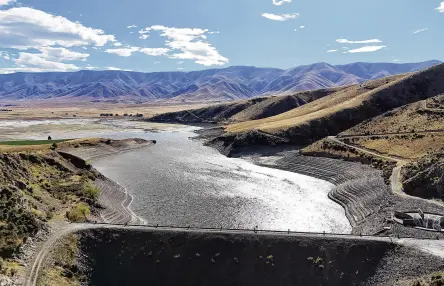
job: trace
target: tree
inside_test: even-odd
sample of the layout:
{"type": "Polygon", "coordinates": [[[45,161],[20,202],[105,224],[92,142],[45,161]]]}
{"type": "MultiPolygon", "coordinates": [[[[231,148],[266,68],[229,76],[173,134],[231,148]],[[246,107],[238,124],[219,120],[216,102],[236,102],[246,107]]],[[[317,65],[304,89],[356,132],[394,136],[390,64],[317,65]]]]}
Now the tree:
{"type": "Polygon", "coordinates": [[[48,136],[48,140],[52,140],[52,137],[50,136],[48,136]]]}

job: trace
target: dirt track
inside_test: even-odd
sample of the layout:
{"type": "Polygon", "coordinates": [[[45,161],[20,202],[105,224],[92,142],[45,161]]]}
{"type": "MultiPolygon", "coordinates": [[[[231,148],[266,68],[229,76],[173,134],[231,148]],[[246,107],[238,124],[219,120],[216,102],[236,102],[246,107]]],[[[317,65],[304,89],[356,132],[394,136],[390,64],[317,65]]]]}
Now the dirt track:
{"type": "MultiPolygon", "coordinates": [[[[390,178],[391,186],[392,193],[400,197],[412,199],[434,204],[442,207],[444,204],[434,200],[429,200],[418,197],[407,195],[403,190],[401,179],[401,173],[402,167],[408,163],[407,161],[396,157],[381,154],[377,152],[371,151],[365,148],[361,148],[356,146],[345,143],[337,137],[333,136],[329,136],[328,139],[334,142],[348,147],[371,155],[377,157],[396,162],[397,164],[393,170],[392,174],[390,178]]],[[[339,137],[342,138],[362,138],[376,136],[374,135],[359,135],[357,136],[351,136],[339,137]]],[[[442,131],[434,130],[430,131],[416,132],[419,133],[437,133],[442,131]]],[[[414,134],[412,133],[399,133],[395,134],[388,134],[391,135],[395,135],[414,134]]]]}

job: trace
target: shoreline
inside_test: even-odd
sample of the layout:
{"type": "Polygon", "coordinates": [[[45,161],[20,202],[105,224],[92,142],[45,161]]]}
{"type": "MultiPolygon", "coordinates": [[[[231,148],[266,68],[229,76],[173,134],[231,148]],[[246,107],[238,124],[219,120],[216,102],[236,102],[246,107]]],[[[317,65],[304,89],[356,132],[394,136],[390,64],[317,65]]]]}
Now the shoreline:
{"type": "MultiPolygon", "coordinates": [[[[107,177],[99,172],[100,176],[100,180],[96,181],[95,184],[100,190],[99,203],[105,208],[99,212],[99,216],[102,221],[106,223],[116,223],[142,225],[146,225],[148,223],[143,218],[139,216],[131,209],[131,205],[134,201],[134,197],[127,189],[117,182],[107,177]]],[[[147,141],[140,139],[123,139],[125,140],[114,141],[120,143],[115,146],[107,146],[102,144],[98,147],[96,146],[64,149],[64,152],[71,155],[79,158],[83,160],[93,160],[129,151],[146,147],[151,147],[155,145],[155,141],[147,141]]]]}
{"type": "Polygon", "coordinates": [[[328,192],[328,198],[337,203],[344,209],[346,216],[352,227],[352,234],[381,235],[387,234],[423,238],[437,238],[444,239],[444,233],[424,231],[416,228],[409,228],[390,221],[394,211],[403,211],[407,209],[421,209],[427,212],[444,213],[444,208],[430,202],[409,198],[399,197],[392,193],[391,187],[385,183],[382,171],[361,163],[324,157],[318,157],[301,155],[298,150],[298,146],[281,144],[275,146],[259,145],[245,147],[241,145],[223,144],[218,139],[223,133],[223,127],[214,127],[195,131],[197,135],[193,140],[199,140],[206,146],[213,148],[223,155],[248,160],[256,165],[288,171],[320,179],[333,183],[335,187],[328,192]],[[273,158],[272,162],[266,158],[273,158]]]}

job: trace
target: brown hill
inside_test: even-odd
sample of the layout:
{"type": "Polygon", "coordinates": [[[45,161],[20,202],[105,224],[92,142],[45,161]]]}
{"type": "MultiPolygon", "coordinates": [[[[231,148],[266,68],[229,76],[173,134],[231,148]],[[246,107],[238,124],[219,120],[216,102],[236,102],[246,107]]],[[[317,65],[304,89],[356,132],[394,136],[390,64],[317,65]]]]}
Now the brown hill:
{"type": "Polygon", "coordinates": [[[352,135],[375,134],[400,133],[407,132],[417,132],[444,129],[444,94],[433,97],[429,99],[417,102],[400,107],[376,117],[372,118],[341,133],[340,135],[352,135]]]}
{"type": "Polygon", "coordinates": [[[276,115],[306,104],[313,101],[338,91],[347,87],[338,87],[340,88],[323,89],[312,91],[306,91],[293,94],[279,96],[261,97],[228,103],[214,105],[197,109],[174,112],[166,113],[151,117],[149,121],[162,122],[180,122],[197,123],[220,122],[239,122],[264,118],[276,115]]]}
{"type": "Polygon", "coordinates": [[[278,115],[259,120],[248,121],[227,126],[226,131],[230,133],[239,133],[256,129],[286,137],[297,143],[309,143],[329,135],[335,135],[366,120],[403,105],[436,96],[444,92],[444,84],[442,80],[444,76],[444,65],[439,65],[421,72],[391,77],[368,82],[362,85],[351,86],[300,107],[278,115]]]}

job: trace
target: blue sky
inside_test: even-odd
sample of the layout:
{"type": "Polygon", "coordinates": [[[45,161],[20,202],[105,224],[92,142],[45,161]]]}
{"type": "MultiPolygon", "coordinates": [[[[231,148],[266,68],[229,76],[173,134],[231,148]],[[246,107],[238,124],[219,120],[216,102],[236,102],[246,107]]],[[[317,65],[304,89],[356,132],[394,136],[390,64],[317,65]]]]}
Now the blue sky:
{"type": "Polygon", "coordinates": [[[83,69],[118,69],[148,72],[159,71],[186,71],[225,67],[234,65],[285,68],[318,62],[341,64],[359,61],[372,62],[415,62],[433,59],[444,60],[444,38],[441,31],[444,26],[444,2],[433,0],[375,0],[371,1],[351,0],[227,0],[221,1],[209,0],[39,0],[0,0],[0,73],[24,71],[73,71],[83,69]]]}

